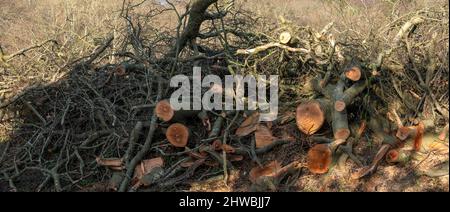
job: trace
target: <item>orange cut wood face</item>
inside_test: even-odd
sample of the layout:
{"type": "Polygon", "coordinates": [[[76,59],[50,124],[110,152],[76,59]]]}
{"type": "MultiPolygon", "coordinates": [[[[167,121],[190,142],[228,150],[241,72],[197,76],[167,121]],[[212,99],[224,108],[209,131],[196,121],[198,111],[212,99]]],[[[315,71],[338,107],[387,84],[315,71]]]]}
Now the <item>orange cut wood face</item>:
{"type": "Polygon", "coordinates": [[[309,170],[313,173],[318,174],[322,174],[328,172],[329,167],[332,161],[332,153],[328,145],[324,144],[317,144],[308,151],[308,155],[307,156],[308,160],[307,165],[309,170]]]}
{"type": "Polygon", "coordinates": [[[316,101],[311,101],[309,102],[303,103],[298,106],[296,112],[296,122],[299,129],[299,130],[308,135],[311,135],[317,132],[322,126],[325,120],[325,115],[321,108],[320,109],[320,104],[316,101]]]}
{"type": "Polygon", "coordinates": [[[417,131],[414,141],[414,147],[416,151],[419,151],[421,148],[423,137],[425,129],[425,127],[423,123],[424,122],[419,122],[418,126],[417,127],[417,131]]]}
{"type": "Polygon", "coordinates": [[[249,178],[252,183],[255,183],[259,177],[266,176],[267,176],[271,177],[276,175],[281,168],[281,164],[277,161],[274,161],[261,167],[258,166],[252,169],[249,174],[249,178]]]}
{"type": "Polygon", "coordinates": [[[222,144],[221,149],[227,153],[233,153],[235,152],[235,148],[227,144],[222,144]]]}
{"type": "Polygon", "coordinates": [[[361,77],[361,72],[360,68],[355,66],[356,67],[353,67],[345,72],[346,77],[351,80],[354,81],[358,81],[361,77]]]}
{"type": "Polygon", "coordinates": [[[346,128],[341,128],[343,129],[337,129],[335,133],[334,134],[334,138],[337,140],[341,140],[339,139],[347,140],[345,139],[349,138],[350,134],[351,134],[350,130],[346,128]]]}
{"type": "Polygon", "coordinates": [[[166,137],[171,144],[176,147],[185,147],[187,144],[189,136],[189,131],[187,127],[182,124],[178,123],[176,123],[171,125],[170,125],[166,132],[166,137]]]}
{"type": "Polygon", "coordinates": [[[124,76],[126,74],[126,70],[124,66],[122,65],[120,65],[116,67],[114,71],[114,74],[117,76],[124,76]]]}
{"type": "Polygon", "coordinates": [[[271,130],[267,127],[263,125],[258,125],[255,134],[256,148],[261,148],[266,146],[272,144],[275,138],[272,134],[271,130]]]}
{"type": "Polygon", "coordinates": [[[166,122],[171,120],[172,119],[174,115],[174,111],[170,104],[171,103],[167,100],[162,100],[158,102],[155,108],[155,112],[157,117],[166,122]]]}
{"type": "Polygon", "coordinates": [[[387,153],[386,157],[386,161],[389,163],[393,163],[398,160],[399,154],[398,150],[394,149],[392,150],[391,150],[387,153]]]}

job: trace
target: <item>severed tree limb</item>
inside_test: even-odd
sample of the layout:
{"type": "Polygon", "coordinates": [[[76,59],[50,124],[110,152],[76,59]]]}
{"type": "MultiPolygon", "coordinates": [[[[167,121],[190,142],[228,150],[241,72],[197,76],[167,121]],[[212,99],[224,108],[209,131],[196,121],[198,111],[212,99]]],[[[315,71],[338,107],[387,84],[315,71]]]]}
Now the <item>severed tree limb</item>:
{"type": "Polygon", "coordinates": [[[250,55],[257,54],[268,49],[276,47],[292,52],[297,52],[307,54],[311,53],[310,52],[308,49],[300,48],[289,47],[289,46],[278,43],[273,42],[271,43],[270,43],[256,47],[252,49],[240,49],[236,51],[236,55],[250,55]]]}
{"type": "MultiPolygon", "coordinates": [[[[154,134],[157,127],[157,119],[156,113],[153,113],[151,120],[150,128],[147,137],[143,146],[141,150],[135,155],[127,166],[126,169],[126,175],[123,180],[119,188],[118,192],[123,192],[127,191],[129,184],[130,181],[134,172],[135,168],[149,150],[150,150],[153,139],[154,134]]],[[[158,89],[156,101],[160,101],[162,94],[162,83],[160,79],[158,82],[158,89]]]]}
{"type": "Polygon", "coordinates": [[[339,100],[342,99],[344,86],[345,84],[343,80],[339,80],[333,93],[334,101],[334,109],[332,113],[332,125],[334,138],[337,140],[342,139],[346,140],[350,135],[350,131],[348,127],[348,124],[347,113],[344,106],[344,109],[340,111],[336,110],[338,103],[339,105],[339,100]]]}
{"type": "Polygon", "coordinates": [[[358,82],[356,83],[346,90],[345,91],[342,95],[337,101],[340,104],[335,104],[335,110],[339,111],[340,112],[344,110],[353,100],[356,96],[357,96],[367,87],[367,83],[363,81],[362,82],[358,82]]]}
{"type": "Polygon", "coordinates": [[[138,121],[132,131],[130,135],[128,147],[126,152],[124,156],[124,162],[128,164],[132,153],[134,150],[135,145],[139,137],[139,135],[143,128],[143,122],[139,121],[138,121]]]}
{"type": "Polygon", "coordinates": [[[364,167],[352,175],[352,179],[359,179],[368,175],[372,174],[376,169],[379,163],[389,150],[391,147],[391,145],[387,144],[383,144],[379,150],[371,164],[371,165],[364,167]]]}
{"type": "Polygon", "coordinates": [[[190,41],[198,37],[201,25],[206,20],[210,19],[212,16],[206,12],[209,6],[217,2],[217,0],[194,0],[190,9],[189,14],[189,19],[187,24],[184,30],[178,38],[176,44],[170,52],[168,56],[173,58],[178,56],[181,51],[188,43],[190,41]]]}
{"type": "Polygon", "coordinates": [[[106,42],[95,51],[86,62],[83,63],[83,65],[89,65],[103,53],[110,45],[114,38],[113,34],[112,36],[111,34],[106,40],[106,42]]]}
{"type": "Polygon", "coordinates": [[[400,41],[410,29],[419,24],[425,21],[420,17],[415,17],[411,18],[409,21],[404,24],[394,38],[393,43],[393,45],[388,49],[380,53],[377,58],[374,69],[376,70],[380,70],[385,58],[390,55],[395,48],[397,48],[400,43],[400,41]]]}
{"type": "Polygon", "coordinates": [[[20,50],[10,55],[8,55],[4,54],[2,49],[0,47],[0,62],[4,62],[4,63],[8,62],[14,58],[18,56],[23,55],[27,52],[34,49],[39,48],[45,45],[46,44],[51,42],[52,43],[57,44],[57,41],[55,40],[50,39],[35,45],[31,46],[20,50]]]}

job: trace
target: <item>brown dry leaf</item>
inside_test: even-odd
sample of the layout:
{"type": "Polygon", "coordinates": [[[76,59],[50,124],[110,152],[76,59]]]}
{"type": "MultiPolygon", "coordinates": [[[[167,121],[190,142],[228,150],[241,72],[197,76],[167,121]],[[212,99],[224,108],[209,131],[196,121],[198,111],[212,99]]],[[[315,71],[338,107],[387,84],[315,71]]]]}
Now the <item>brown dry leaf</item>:
{"type": "Polygon", "coordinates": [[[250,134],[255,131],[259,122],[259,112],[255,112],[245,120],[244,121],[237,130],[236,129],[235,135],[241,137],[246,136],[250,134]]]}
{"type": "Polygon", "coordinates": [[[98,157],[97,156],[96,161],[99,166],[102,166],[110,168],[114,170],[123,170],[123,158],[102,158],[98,157]]]}
{"type": "Polygon", "coordinates": [[[267,127],[263,125],[258,125],[255,134],[256,148],[261,148],[271,144],[274,140],[275,138],[272,134],[271,130],[267,127]]]}
{"type": "Polygon", "coordinates": [[[227,159],[232,162],[242,161],[244,157],[243,155],[227,155],[227,159]]]}
{"type": "Polygon", "coordinates": [[[211,146],[214,151],[218,151],[222,149],[222,142],[219,140],[215,140],[211,145],[211,146]]]}
{"type": "Polygon", "coordinates": [[[272,162],[267,164],[262,167],[260,167],[258,166],[252,169],[249,174],[249,178],[252,183],[255,183],[259,177],[266,176],[270,177],[275,176],[279,171],[281,169],[281,165],[278,161],[274,161],[272,162]]]}
{"type": "Polygon", "coordinates": [[[227,153],[233,153],[235,152],[235,148],[227,144],[222,144],[221,149],[227,153]]]}
{"type": "Polygon", "coordinates": [[[183,162],[179,165],[184,168],[188,168],[192,166],[194,163],[194,161],[193,160],[189,160],[185,162],[183,162]]]}
{"type": "Polygon", "coordinates": [[[133,179],[138,181],[145,175],[152,171],[152,169],[156,168],[157,167],[162,167],[164,164],[163,159],[160,157],[156,158],[141,161],[141,163],[135,168],[134,175],[133,179]]]}
{"type": "Polygon", "coordinates": [[[193,158],[200,159],[205,159],[206,157],[206,155],[204,154],[201,153],[203,152],[200,153],[192,151],[187,154],[193,158]]]}

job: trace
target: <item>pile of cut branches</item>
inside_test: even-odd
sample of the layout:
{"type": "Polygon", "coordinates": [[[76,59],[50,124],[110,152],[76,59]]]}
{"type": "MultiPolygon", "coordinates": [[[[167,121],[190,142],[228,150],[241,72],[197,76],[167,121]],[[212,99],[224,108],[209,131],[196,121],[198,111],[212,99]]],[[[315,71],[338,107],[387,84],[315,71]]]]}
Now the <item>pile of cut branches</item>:
{"type": "MultiPolygon", "coordinates": [[[[67,65],[71,70],[50,83],[33,85],[0,102],[0,121],[15,123],[15,128],[0,154],[0,188],[4,183],[9,191],[72,191],[76,190],[129,191],[176,191],[193,182],[215,175],[222,175],[226,184],[235,169],[245,161],[250,161],[254,167],[248,174],[254,191],[277,190],[282,183],[289,184],[300,176],[304,167],[314,174],[328,173],[333,165],[345,166],[348,158],[356,165],[352,177],[358,179],[373,174],[384,157],[391,164],[407,163],[431,151],[448,151],[448,94],[448,61],[448,8],[430,8],[400,17],[386,27],[386,37],[359,38],[357,33],[345,33],[332,22],[319,31],[307,26],[299,26],[281,17],[278,26],[263,32],[255,32],[251,27],[259,20],[253,19],[250,12],[236,9],[233,1],[194,0],[182,10],[169,1],[166,10],[176,14],[178,24],[174,34],[155,32],[149,37],[141,18],[133,15],[133,9],[140,6],[124,2],[121,14],[125,24],[121,37],[116,33],[107,38],[89,56],[78,59],[67,65]],[[168,100],[174,88],[170,88],[170,78],[178,74],[191,74],[194,66],[202,67],[202,75],[213,74],[221,76],[237,74],[264,75],[278,75],[280,79],[280,117],[274,122],[259,122],[260,111],[199,110],[175,111],[168,100]],[[268,161],[263,158],[273,150],[294,143],[300,143],[305,160],[280,161],[268,161]],[[379,149],[377,153],[368,157],[355,152],[355,146],[373,142],[379,149]],[[107,63],[107,57],[114,57],[117,63],[107,63]],[[294,125],[294,130],[285,130],[294,125]]],[[[34,46],[7,57],[0,51],[0,62],[7,62],[39,46],[34,46]]],[[[431,175],[436,173],[418,172],[431,175]]]]}

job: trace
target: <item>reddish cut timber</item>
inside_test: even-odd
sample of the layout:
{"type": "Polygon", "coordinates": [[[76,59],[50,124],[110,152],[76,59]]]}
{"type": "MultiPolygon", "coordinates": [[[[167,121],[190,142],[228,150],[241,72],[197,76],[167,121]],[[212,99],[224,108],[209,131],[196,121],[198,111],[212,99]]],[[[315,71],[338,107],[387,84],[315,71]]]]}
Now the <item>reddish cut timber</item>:
{"type": "Polygon", "coordinates": [[[358,82],[356,83],[346,90],[345,91],[339,99],[337,99],[334,105],[335,110],[340,112],[346,109],[347,106],[352,102],[354,98],[360,94],[367,86],[366,82],[365,82],[361,81],[363,82],[358,82]]]}
{"type": "Polygon", "coordinates": [[[171,103],[167,100],[161,100],[156,104],[155,111],[157,117],[166,122],[171,120],[172,119],[174,115],[174,111],[170,104],[171,103]]]}
{"type": "Polygon", "coordinates": [[[355,66],[354,66],[349,69],[345,71],[345,75],[347,79],[354,81],[356,81],[360,80],[361,76],[361,69],[359,67],[355,66]]]}
{"type": "Polygon", "coordinates": [[[208,117],[206,111],[198,110],[174,110],[168,99],[165,99],[160,101],[156,104],[155,109],[156,116],[160,119],[165,122],[181,122],[185,121],[189,118],[195,117],[196,116],[202,120],[202,121],[207,122],[208,117]]]}
{"type": "Polygon", "coordinates": [[[189,136],[189,132],[188,128],[184,125],[179,123],[175,123],[175,124],[170,125],[166,132],[166,137],[171,144],[176,147],[185,147],[187,144],[189,136]]]}
{"type": "Polygon", "coordinates": [[[318,174],[322,174],[328,172],[329,167],[332,161],[332,154],[331,150],[327,144],[317,144],[308,151],[308,155],[307,156],[308,160],[307,165],[309,170],[313,173],[318,174]]]}
{"type": "Polygon", "coordinates": [[[296,112],[296,122],[299,129],[299,130],[308,135],[311,135],[317,132],[322,126],[325,120],[325,114],[321,107],[320,103],[315,100],[313,100],[308,102],[302,103],[297,107],[296,112]]]}

